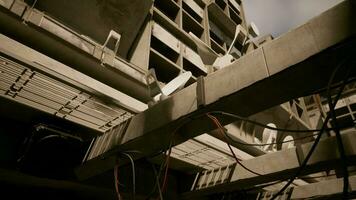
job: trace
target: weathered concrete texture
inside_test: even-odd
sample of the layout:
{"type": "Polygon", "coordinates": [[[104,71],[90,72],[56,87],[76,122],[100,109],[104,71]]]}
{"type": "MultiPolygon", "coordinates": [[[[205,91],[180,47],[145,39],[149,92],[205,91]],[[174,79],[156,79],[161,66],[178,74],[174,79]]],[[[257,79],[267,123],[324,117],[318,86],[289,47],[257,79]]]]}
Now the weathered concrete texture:
{"type": "MultiPolygon", "coordinates": [[[[266,44],[254,51],[246,55],[230,65],[232,67],[227,67],[206,77],[206,82],[207,94],[206,98],[208,104],[214,102],[219,98],[225,94],[230,94],[248,86],[257,81],[273,75],[301,62],[325,49],[343,41],[356,33],[356,23],[354,19],[356,18],[355,12],[356,8],[355,2],[346,1],[323,13],[309,22],[301,26],[286,33],[280,37],[266,44]],[[215,77],[224,77],[219,80],[215,77]],[[267,68],[267,75],[265,68],[267,68]],[[221,90],[217,89],[218,86],[221,90]]],[[[305,73],[305,77],[314,75],[305,73]]],[[[319,76],[321,74],[314,74],[319,76]]]]}
{"type": "Polygon", "coordinates": [[[350,35],[356,33],[355,18],[355,2],[346,1],[325,12],[320,16],[314,18],[307,23],[286,33],[280,37],[262,47],[266,58],[266,62],[271,76],[272,75],[292,65],[302,61],[318,52],[346,39],[350,35]]]}
{"type": "MultiPolygon", "coordinates": [[[[118,52],[120,56],[126,58],[127,55],[141,27],[142,26],[152,4],[152,0],[132,0],[128,1],[124,0],[89,0],[91,1],[83,0],[71,0],[53,1],[39,0],[34,7],[47,13],[51,16],[68,25],[82,34],[86,35],[103,44],[111,29],[118,32],[122,35],[118,52]]],[[[31,6],[31,1],[28,0],[30,4],[31,6]]]]}
{"type": "MultiPolygon", "coordinates": [[[[322,197],[319,199],[325,199],[326,196],[332,196],[334,200],[335,199],[341,199],[343,190],[343,178],[337,178],[339,179],[327,180],[316,183],[310,184],[308,185],[295,187],[292,192],[291,199],[304,199],[308,198],[315,197],[316,200],[318,196],[322,197]]],[[[350,177],[349,178],[349,185],[350,191],[355,192],[356,186],[356,176],[352,176],[350,177]]]]}
{"type": "Polygon", "coordinates": [[[33,49],[74,69],[122,92],[132,97],[140,100],[146,102],[150,100],[148,93],[147,86],[141,82],[134,79],[116,69],[103,67],[99,60],[63,40],[41,29],[30,24],[26,25],[22,23],[21,19],[13,14],[8,10],[0,6],[0,27],[1,25],[0,33],[1,33],[33,49]]]}
{"type": "Polygon", "coordinates": [[[268,73],[263,53],[261,48],[260,48],[242,57],[235,62],[229,67],[224,68],[210,75],[205,78],[206,98],[207,104],[209,104],[216,101],[227,94],[230,94],[226,91],[233,92],[238,91],[258,81],[268,77],[268,73]]]}
{"type": "Polygon", "coordinates": [[[79,72],[78,71],[63,64],[40,53],[7,37],[1,34],[0,35],[0,53],[8,56],[14,59],[23,62],[28,62],[26,63],[30,68],[34,68],[35,71],[43,71],[46,73],[51,74],[52,77],[59,77],[65,83],[69,83],[74,85],[78,87],[87,88],[91,88],[86,90],[94,93],[103,98],[108,97],[115,99],[117,104],[122,106],[137,113],[147,109],[147,105],[135,99],[96,80],[79,72]]]}
{"type": "Polygon", "coordinates": [[[304,60],[312,55],[316,54],[318,51],[315,41],[308,26],[304,25],[296,29],[295,29],[267,44],[262,47],[264,55],[266,59],[266,64],[268,68],[270,75],[276,74],[284,69],[288,68],[288,67],[304,60]]]}
{"type": "MultiPolygon", "coordinates": [[[[183,194],[184,199],[190,199],[197,195],[205,195],[213,193],[230,191],[239,188],[241,189],[253,187],[255,185],[287,178],[295,174],[304,158],[304,152],[308,152],[312,143],[312,142],[300,146],[299,148],[292,148],[273,153],[268,154],[251,159],[242,161],[242,164],[249,169],[255,172],[262,174],[262,176],[251,173],[239,165],[236,166],[228,183],[225,183],[218,185],[183,194]]],[[[335,136],[321,141],[312,155],[305,169],[300,175],[304,175],[326,170],[336,168],[337,168],[339,158],[335,136]]],[[[356,163],[356,145],[353,143],[347,143],[345,145],[349,163],[350,165],[356,163]]],[[[354,141],[356,137],[354,133],[342,135],[342,141],[354,141]]]]}
{"type": "MultiPolygon", "coordinates": [[[[328,30],[318,26],[313,27],[314,32],[321,31],[326,31],[325,35],[331,34],[336,30],[340,30],[339,37],[332,41],[318,42],[318,44],[327,43],[329,48],[324,51],[317,51],[314,44],[310,47],[297,44],[293,41],[297,36],[300,43],[306,40],[312,40],[311,35],[301,34],[309,32],[306,24],[299,28],[284,35],[281,40],[272,41],[262,47],[271,48],[264,53],[261,48],[246,55],[227,67],[204,78],[205,107],[199,108],[194,104],[196,100],[196,85],[194,84],[151,108],[133,117],[126,134],[125,138],[116,150],[143,149],[146,155],[150,155],[159,149],[167,149],[171,137],[171,133],[184,122],[186,123],[175,136],[174,143],[178,144],[198,135],[215,129],[211,121],[201,114],[213,110],[218,110],[230,112],[243,116],[249,116],[298,97],[308,95],[326,87],[331,74],[339,63],[355,51],[355,32],[344,29],[338,23],[328,30]],[[282,64],[276,61],[273,65],[270,58],[264,57],[270,51],[281,52],[280,48],[286,49],[286,53],[276,55],[275,59],[283,60],[282,64]],[[301,48],[304,50],[298,50],[294,48],[301,48]]],[[[334,13],[351,26],[356,27],[356,12],[349,12],[349,15],[340,14],[355,8],[355,2],[346,1],[314,19],[322,23],[328,23],[330,13],[334,13]]],[[[84,171],[93,175],[100,166],[94,164],[94,159],[90,167],[84,171]]],[[[223,125],[230,123],[235,119],[219,116],[223,125]]],[[[339,81],[344,80],[344,74],[340,73],[334,80],[339,81]]],[[[352,68],[352,78],[356,73],[356,68],[352,68]]]]}
{"type": "Polygon", "coordinates": [[[317,17],[314,18],[307,23],[307,25],[310,29],[316,42],[318,50],[323,50],[338,42],[345,40],[348,36],[343,33],[349,33],[354,34],[356,33],[355,18],[356,2],[351,0],[346,0],[346,1],[323,13],[323,18],[317,17]]]}
{"type": "Polygon", "coordinates": [[[212,19],[211,20],[224,30],[225,33],[226,31],[231,38],[233,37],[235,33],[236,23],[229,18],[225,15],[223,10],[214,2],[209,2],[208,9],[209,12],[212,19]]]}

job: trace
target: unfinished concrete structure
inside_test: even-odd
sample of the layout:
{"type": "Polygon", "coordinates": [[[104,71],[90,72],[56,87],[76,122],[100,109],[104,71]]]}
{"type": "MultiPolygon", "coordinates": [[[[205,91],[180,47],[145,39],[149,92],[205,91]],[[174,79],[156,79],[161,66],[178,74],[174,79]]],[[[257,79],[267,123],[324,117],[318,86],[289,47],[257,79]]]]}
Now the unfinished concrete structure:
{"type": "Polygon", "coordinates": [[[355,116],[356,106],[354,78],[356,74],[354,56],[355,52],[355,1],[345,1],[298,27],[275,39],[267,36],[257,41],[252,38],[258,33],[254,25],[246,24],[242,2],[238,0],[195,0],[117,1],[113,0],[85,1],[1,0],[0,5],[0,82],[1,135],[2,147],[0,183],[12,197],[97,199],[272,199],[277,197],[281,199],[332,198],[353,197],[356,182],[353,173],[355,162],[355,116]],[[348,192],[343,191],[343,180],[345,166],[348,170],[348,192]],[[297,177],[287,189],[279,192],[291,177],[297,177]],[[309,157],[308,152],[323,133],[322,139],[309,157]],[[334,110],[328,103],[329,95],[334,101],[334,110]],[[339,128],[341,132],[342,150],[338,138],[339,128]],[[189,78],[180,84],[184,73],[189,78]],[[329,121],[334,111],[337,119],[329,121]],[[337,94],[341,86],[342,95],[337,94]]]}

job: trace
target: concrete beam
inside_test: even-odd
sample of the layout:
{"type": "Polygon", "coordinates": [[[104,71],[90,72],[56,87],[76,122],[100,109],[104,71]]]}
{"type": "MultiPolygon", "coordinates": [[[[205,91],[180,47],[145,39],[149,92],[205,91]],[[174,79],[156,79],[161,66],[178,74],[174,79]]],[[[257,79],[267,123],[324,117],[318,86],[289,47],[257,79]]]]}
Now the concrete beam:
{"type": "MultiPolygon", "coordinates": [[[[263,175],[261,176],[251,173],[239,165],[236,166],[230,173],[228,181],[221,184],[212,184],[201,182],[204,186],[197,190],[192,192],[187,192],[181,196],[185,199],[191,199],[196,196],[207,195],[215,193],[231,191],[241,189],[246,189],[251,188],[256,185],[270,182],[288,178],[294,175],[299,168],[300,164],[303,162],[304,158],[309,151],[313,142],[304,144],[299,147],[268,154],[251,159],[242,161],[242,164],[249,169],[263,175]]],[[[340,166],[338,151],[335,137],[331,137],[321,141],[312,155],[305,169],[300,175],[305,175],[331,169],[339,168],[340,166]]],[[[356,136],[354,132],[342,135],[342,139],[345,145],[346,154],[348,158],[349,165],[353,165],[356,164],[356,144],[352,143],[356,138],[356,136]]]]}
{"type": "MultiPolygon", "coordinates": [[[[231,65],[223,69],[204,77],[204,81],[193,84],[160,103],[133,117],[126,132],[115,148],[96,159],[88,161],[78,170],[78,174],[84,177],[101,173],[113,167],[115,163],[112,157],[119,151],[135,149],[144,152],[135,158],[151,155],[167,148],[172,136],[171,133],[177,129],[174,140],[176,145],[198,135],[215,129],[214,125],[202,114],[207,112],[217,110],[230,112],[243,116],[249,116],[294,98],[311,94],[325,88],[331,74],[338,64],[355,50],[356,17],[355,6],[356,2],[350,1],[345,1],[318,16],[307,23],[285,34],[271,42],[242,57],[231,65]],[[197,91],[204,96],[198,96],[197,91]]],[[[219,116],[223,125],[230,123],[235,119],[219,116]]],[[[341,81],[344,75],[340,72],[339,76],[335,76],[335,81],[341,81]]],[[[352,69],[352,77],[356,76],[356,68],[352,69]]]]}
{"type": "Polygon", "coordinates": [[[71,84],[85,89],[85,90],[98,95],[99,96],[114,99],[115,102],[121,106],[133,112],[138,113],[148,108],[146,104],[135,99],[130,96],[115,89],[111,87],[68,66],[63,64],[20,43],[15,41],[10,38],[0,34],[0,55],[5,55],[10,58],[14,59],[27,64],[27,66],[37,71],[48,74],[57,79],[60,79],[61,82],[71,84]]]}
{"type": "MultiPolygon", "coordinates": [[[[337,179],[327,180],[316,183],[311,184],[302,186],[299,186],[293,189],[291,196],[291,199],[305,199],[309,198],[318,199],[319,196],[321,200],[322,199],[326,197],[326,196],[330,198],[337,199],[342,199],[343,187],[343,181],[342,177],[337,179]]],[[[356,176],[353,176],[349,177],[349,183],[350,193],[351,193],[355,194],[356,190],[356,176]]]]}
{"type": "Polygon", "coordinates": [[[35,50],[76,70],[105,84],[130,96],[144,102],[148,102],[150,99],[146,85],[139,81],[138,81],[117,69],[110,67],[103,67],[98,59],[76,47],[64,40],[34,25],[22,23],[21,18],[12,13],[4,7],[0,6],[0,24],[1,28],[0,33],[35,50]]]}

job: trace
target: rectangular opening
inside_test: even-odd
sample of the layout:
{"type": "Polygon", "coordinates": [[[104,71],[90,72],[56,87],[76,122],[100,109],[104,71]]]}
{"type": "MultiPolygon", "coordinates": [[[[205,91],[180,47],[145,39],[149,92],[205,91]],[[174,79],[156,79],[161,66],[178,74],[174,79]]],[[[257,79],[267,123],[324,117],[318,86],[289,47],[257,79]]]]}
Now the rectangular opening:
{"type": "Polygon", "coordinates": [[[202,39],[204,31],[204,29],[201,24],[197,22],[194,18],[187,13],[188,12],[183,11],[183,30],[187,32],[187,33],[191,32],[199,38],[202,39]]]}
{"type": "Polygon", "coordinates": [[[179,6],[175,1],[171,0],[155,0],[154,4],[156,8],[157,8],[169,18],[176,23],[178,22],[178,15],[180,7],[179,6]]]}
{"type": "Polygon", "coordinates": [[[209,20],[210,32],[209,30],[210,34],[210,39],[214,40],[216,44],[220,45],[222,47],[224,46],[225,42],[228,38],[225,33],[221,30],[221,28],[217,26],[214,22],[210,21],[209,20]]]}
{"type": "Polygon", "coordinates": [[[212,31],[210,29],[210,36],[213,41],[217,44],[221,46],[223,46],[224,42],[225,41],[212,31]]]}
{"type": "Polygon", "coordinates": [[[200,69],[200,68],[196,66],[188,60],[184,58],[183,59],[183,68],[184,70],[192,72],[193,76],[197,77],[201,76],[205,76],[206,74],[205,72],[200,69]]]}
{"type": "Polygon", "coordinates": [[[229,8],[230,17],[236,24],[240,24],[242,21],[241,17],[230,7],[229,8]]]}
{"type": "Polygon", "coordinates": [[[210,42],[211,40],[211,47],[216,53],[224,55],[225,53],[225,49],[224,51],[223,47],[221,47],[218,43],[211,39],[210,42]]]}
{"type": "Polygon", "coordinates": [[[228,3],[232,10],[233,10],[238,14],[240,14],[240,9],[241,9],[239,5],[240,4],[235,3],[231,3],[235,1],[233,0],[229,0],[229,2],[228,3]]]}
{"type": "MultiPolygon", "coordinates": [[[[239,41],[239,39],[238,37],[234,44],[233,49],[235,49],[239,51],[241,51],[243,47],[242,42],[239,41]]],[[[228,50],[229,48],[230,47],[233,40],[234,39],[229,38],[229,40],[226,44],[228,50]]]]}
{"type": "Polygon", "coordinates": [[[340,118],[337,119],[338,125],[341,127],[345,127],[350,126],[350,127],[354,125],[354,122],[351,116],[352,115],[347,115],[345,116],[344,116],[340,118]]]}
{"type": "Polygon", "coordinates": [[[350,107],[352,111],[356,111],[356,103],[352,104],[351,103],[350,107]]]}
{"type": "Polygon", "coordinates": [[[227,5],[225,1],[226,0],[215,0],[215,3],[223,10],[225,10],[226,5],[227,5]]]}
{"type": "Polygon", "coordinates": [[[151,37],[151,47],[161,54],[174,63],[176,63],[178,59],[179,55],[179,54],[172,49],[161,41],[155,37],[151,37]]]}
{"type": "Polygon", "coordinates": [[[299,117],[301,118],[303,113],[303,109],[297,104],[296,103],[296,108],[298,116],[299,117]]]}
{"type": "Polygon", "coordinates": [[[167,83],[173,79],[179,74],[180,70],[178,66],[174,63],[168,59],[159,52],[152,48],[151,47],[150,54],[149,65],[149,69],[154,68],[156,73],[157,79],[162,82],[167,83]]]}
{"type": "Polygon", "coordinates": [[[339,108],[335,110],[335,112],[336,116],[343,115],[349,113],[349,111],[347,107],[345,106],[340,108],[339,108]]]}
{"type": "Polygon", "coordinates": [[[195,5],[195,9],[193,8],[184,1],[182,3],[184,11],[185,11],[198,22],[201,23],[203,19],[203,10],[192,0],[190,1],[192,1],[196,4],[193,5],[195,5]]]}
{"type": "Polygon", "coordinates": [[[194,76],[192,76],[188,81],[185,86],[188,86],[194,83],[195,83],[197,78],[194,76]]]}

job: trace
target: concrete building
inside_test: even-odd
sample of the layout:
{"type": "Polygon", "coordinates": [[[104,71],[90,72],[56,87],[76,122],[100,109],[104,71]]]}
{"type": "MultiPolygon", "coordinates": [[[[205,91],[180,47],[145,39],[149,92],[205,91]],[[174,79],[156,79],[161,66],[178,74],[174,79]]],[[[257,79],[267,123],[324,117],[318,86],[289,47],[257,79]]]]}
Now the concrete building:
{"type": "Polygon", "coordinates": [[[355,141],[356,100],[355,69],[356,3],[350,0],[343,1],[300,26],[274,38],[270,35],[262,36],[254,23],[246,23],[244,3],[239,0],[105,0],[89,1],[0,0],[0,145],[0,181],[5,199],[33,198],[42,199],[297,199],[317,198],[348,199],[354,198],[356,185],[355,166],[356,145],[355,141]]]}

